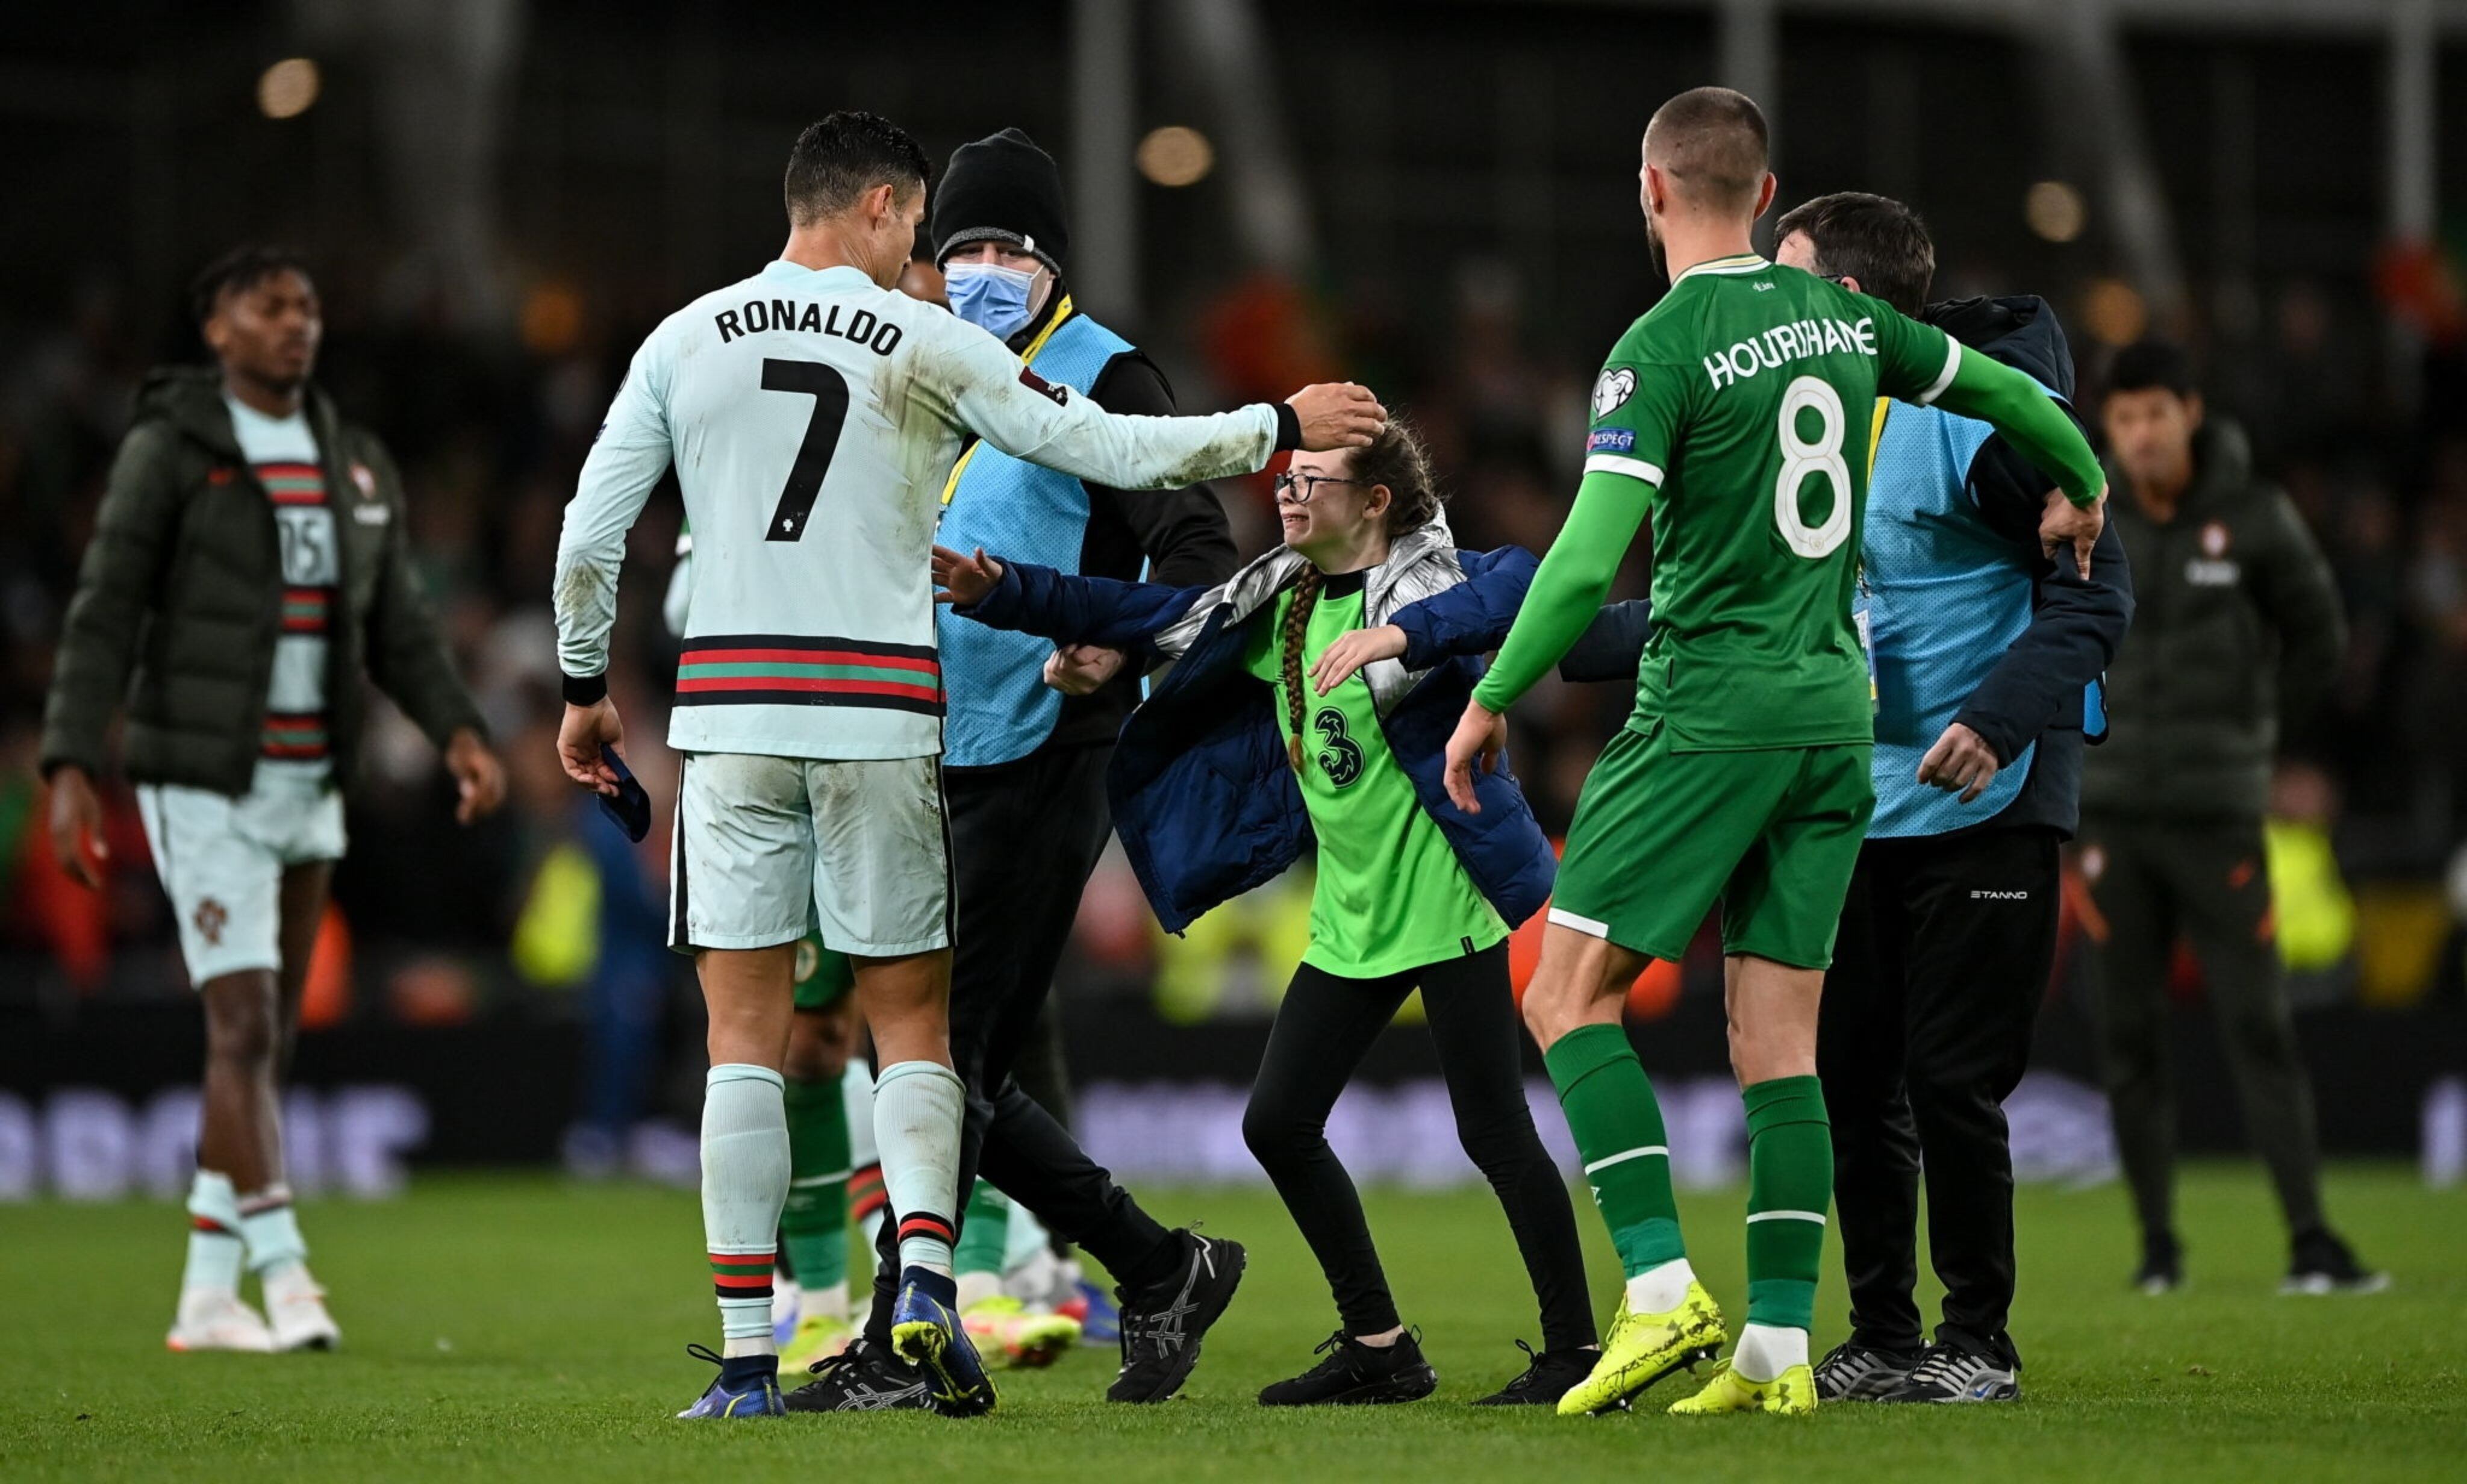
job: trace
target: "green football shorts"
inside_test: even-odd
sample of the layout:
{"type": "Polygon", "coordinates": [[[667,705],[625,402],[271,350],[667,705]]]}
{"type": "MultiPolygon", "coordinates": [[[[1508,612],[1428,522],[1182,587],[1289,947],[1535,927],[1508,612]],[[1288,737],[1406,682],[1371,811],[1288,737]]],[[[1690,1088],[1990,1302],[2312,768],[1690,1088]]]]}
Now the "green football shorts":
{"type": "Polygon", "coordinates": [[[825,947],[818,933],[810,933],[797,944],[794,967],[794,1007],[802,1012],[828,1009],[849,994],[854,986],[852,965],[847,955],[825,947]]]}
{"type": "Polygon", "coordinates": [[[1679,961],[1716,899],[1722,903],[1724,950],[1807,970],[1829,967],[1838,922],[1874,803],[1868,744],[1744,751],[1676,751],[1666,727],[1656,722],[1645,734],[1623,729],[1604,749],[1584,785],[1567,841],[1549,920],[1666,961],[1679,961]]]}

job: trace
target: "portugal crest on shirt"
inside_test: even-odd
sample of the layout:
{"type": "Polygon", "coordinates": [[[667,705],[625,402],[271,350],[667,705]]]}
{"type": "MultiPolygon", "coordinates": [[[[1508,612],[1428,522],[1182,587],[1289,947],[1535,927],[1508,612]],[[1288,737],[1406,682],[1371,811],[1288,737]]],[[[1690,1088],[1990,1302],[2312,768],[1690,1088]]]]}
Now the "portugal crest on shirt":
{"type": "Polygon", "coordinates": [[[1593,416],[1597,420],[1609,415],[1626,402],[1635,393],[1638,383],[1636,372],[1629,368],[1614,368],[1604,371],[1597,380],[1592,397],[1593,416]]]}

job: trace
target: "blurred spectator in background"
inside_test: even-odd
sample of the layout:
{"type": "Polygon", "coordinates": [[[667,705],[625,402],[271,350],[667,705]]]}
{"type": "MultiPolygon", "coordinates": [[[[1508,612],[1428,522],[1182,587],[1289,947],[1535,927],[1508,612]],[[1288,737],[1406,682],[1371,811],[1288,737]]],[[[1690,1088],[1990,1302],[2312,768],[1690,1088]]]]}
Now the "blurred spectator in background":
{"type": "Polygon", "coordinates": [[[509,753],[517,828],[509,959],[523,982],[546,993],[572,997],[585,1025],[579,1117],[565,1136],[566,1164],[581,1175],[608,1175],[623,1168],[632,1132],[645,1115],[657,1068],[669,966],[664,929],[666,816],[656,810],[653,837],[638,847],[602,818],[595,798],[573,790],[556,762],[555,692],[543,692],[509,753]]]}
{"type": "MultiPolygon", "coordinates": [[[[261,58],[301,49],[297,6],[215,13],[102,54],[50,43],[166,109],[94,108],[90,88],[35,90],[11,119],[21,208],[8,244],[15,287],[0,317],[0,844],[15,843],[0,912],[0,1012],[51,1068],[6,1091],[21,1094],[81,1077],[61,1048],[193,1016],[169,906],[150,871],[118,871],[99,895],[63,876],[43,831],[34,729],[77,568],[146,367],[195,350],[171,266],[255,216],[314,244],[328,301],[319,376],[401,460],[417,570],[484,715],[505,736],[527,725],[523,686],[555,671],[541,588],[573,477],[631,349],[683,289],[771,247],[759,200],[729,204],[708,141],[795,126],[816,90],[891,88],[943,148],[981,134],[998,105],[1047,143],[1085,147],[1059,89],[1070,30],[1021,24],[1000,104],[976,88],[920,88],[883,64],[896,16],[808,58],[758,26],[680,40],[659,14],[532,7],[497,124],[521,139],[401,195],[398,164],[427,157],[370,104],[361,63],[338,59],[316,108],[298,119],[261,118],[249,86],[261,58]],[[441,191],[494,223],[441,276],[434,243],[411,238],[441,191]],[[92,191],[147,157],[176,169],[169,190],[92,191]],[[714,92],[673,70],[719,67],[732,84],[714,92]],[[668,139],[673,148],[610,152],[609,139],[668,139]],[[186,80],[167,94],[147,79],[167,64],[186,80]]],[[[2280,183],[2243,218],[2201,194],[2214,142],[2251,137],[2223,93],[2205,126],[2151,135],[2181,235],[2184,294],[2171,309],[2129,259],[2095,183],[2081,238],[2042,243],[2008,206],[2042,166],[1983,128],[1895,167],[1907,199],[1964,228],[1938,274],[1952,293],[1984,292],[2025,275],[2048,284],[2088,379],[2154,315],[2219,369],[2208,400],[2242,420],[2330,560],[2355,634],[2315,724],[2279,744],[2337,785],[2324,829],[2358,910],[2355,959],[2311,990],[2402,1015],[2460,1003],[2467,885],[2448,906],[2438,885],[2467,836],[2467,355],[2456,235],[2375,256],[2387,227],[2368,170],[2336,200],[2280,183]]],[[[1324,104],[1358,108],[1347,148],[1294,157],[1311,242],[1290,261],[1250,254],[1238,226],[1265,207],[1223,165],[1186,190],[1133,180],[1132,297],[1092,306],[1137,340],[1185,394],[1222,404],[1351,373],[1412,406],[1450,479],[1455,527],[1468,545],[1539,544],[1564,518],[1596,349],[1645,277],[1627,202],[1570,183],[1618,148],[1581,87],[1537,111],[1518,87],[1417,87],[1433,61],[1505,84],[1544,47],[1533,7],[1459,6],[1406,52],[1377,49],[1324,104]]],[[[542,1050],[561,1128],[587,997],[529,979],[509,952],[538,840],[563,837],[564,816],[514,806],[468,830],[450,824],[451,789],[416,725],[377,699],[332,900],[351,931],[353,997],[315,1056],[427,1055],[395,1028],[516,1027],[542,1050]]],[[[1265,1020],[1248,954],[1154,941],[1120,855],[1103,862],[1059,979],[1096,1020],[1143,1025],[1160,958],[1189,1013],[1265,1020]]],[[[1515,766],[1546,829],[1563,830],[1587,766],[1624,713],[1614,688],[1549,682],[1511,722],[1515,766]]],[[[632,765],[663,801],[674,760],[658,746],[676,648],[647,603],[622,614],[611,677],[643,725],[632,765]]],[[[1908,153],[1878,122],[1793,130],[1793,186],[1846,186],[1908,153]]],[[[2381,120],[2352,88],[2259,92],[2274,127],[2369,152],[2381,120]]],[[[689,1108],[699,1088],[698,1018],[685,965],[667,962],[654,1115],[689,1108]]],[[[1573,16],[1606,55],[1651,55],[1671,75],[1700,60],[1649,39],[1702,23],[1665,6],[1573,16]]],[[[1935,41],[1883,23],[1861,30],[1870,103],[1900,97],[1935,41]]],[[[1267,480],[1219,482],[1240,551],[1274,540],[1267,480]]],[[[636,535],[630,582],[666,576],[679,504],[658,494],[636,535]]],[[[1813,87],[1853,79],[1788,58],[1847,54],[1831,19],[1817,35],[1786,22],[1784,73],[1813,87]]],[[[105,827],[123,864],[147,848],[125,790],[104,791],[105,827]]],[[[1392,27],[1395,6],[1354,16],[1268,6],[1271,26],[1392,27]]],[[[2232,28],[2193,43],[2227,72],[2253,64],[2252,37],[2232,28]]],[[[33,12],[12,59],[43,74],[46,25],[33,12]]],[[[1140,122],[1173,99],[1208,113],[1202,95],[1143,88],[1140,122]]],[[[1712,959],[1687,966],[1689,996],[1712,990],[1712,959]]],[[[2025,118],[2026,106],[1991,88],[1976,101],[2025,118]]],[[[1641,555],[1615,596],[1642,592],[1641,555]]],[[[1097,269],[1083,230],[1075,278],[1097,269]]]]}
{"type": "Polygon", "coordinates": [[[2101,924],[2094,927],[2103,1062],[2116,1140],[2143,1241],[2138,1285],[2163,1293],[2183,1283],[2182,1248],[2172,1224],[2175,1114],[2167,1060],[2167,974],[2180,932],[2199,956],[2231,1065],[2246,1127],[2272,1174],[2292,1239],[2289,1292],[2374,1289],[2387,1279],[2363,1269],[2322,1216],[2319,1186],[2320,1157],[2309,1079],[2297,1047],[2275,938],[2262,826],[2283,716],[2301,716],[2324,698],[2336,677],[2345,633],[2330,568],[2285,494],[2255,477],[2242,429],[2208,416],[2183,349],[2149,341],[2121,351],[2111,370],[2101,414],[2110,446],[2111,518],[2122,535],[2135,580],[2139,615],[2110,674],[2111,735],[2086,761],[2079,857],[2101,924]]]}

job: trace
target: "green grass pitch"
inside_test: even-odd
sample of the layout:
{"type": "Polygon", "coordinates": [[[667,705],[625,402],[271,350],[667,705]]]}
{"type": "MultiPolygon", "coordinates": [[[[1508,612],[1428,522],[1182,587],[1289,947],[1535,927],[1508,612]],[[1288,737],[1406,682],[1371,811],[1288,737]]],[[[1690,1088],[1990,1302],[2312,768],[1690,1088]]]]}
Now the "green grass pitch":
{"type": "MultiPolygon", "coordinates": [[[[518,1178],[426,1178],[397,1203],[312,1203],[303,1213],[347,1346],[329,1357],[170,1356],[159,1347],[177,1280],[182,1222],[168,1204],[0,1206],[0,1477],[263,1480],[444,1477],[739,1479],[839,1478],[920,1461],[960,1481],[1329,1478],[1505,1481],[1931,1478],[2150,1480],[2458,1478],[2467,1458],[2467,1192],[2428,1193],[2402,1168],[2343,1167],[2330,1179],[2330,1207],[2366,1257],[2396,1274],[2386,1295],[2307,1299],[2275,1297],[2283,1244],[2257,1169],[2228,1165],[2191,1171],[2182,1198],[2191,1285],[2155,1301],[2126,1292],[2132,1247],[2119,1191],[2027,1190],[2021,1204],[2026,1401],[2015,1406],[1936,1409],[1838,1405],[1803,1422],[1747,1416],[1682,1422],[1658,1411],[1586,1422],[1465,1405],[1520,1367],[1512,1338],[1535,1338],[1530,1302],[1502,1218],[1483,1193],[1373,1193],[1369,1203],[1401,1306],[1441,1372],[1439,1396],[1413,1406],[1267,1414],[1251,1402],[1258,1385],[1303,1367],[1334,1321],[1318,1272],[1274,1199],[1263,1192],[1156,1193],[1153,1208],[1250,1245],[1249,1277],[1181,1399],[1154,1408],[1106,1406],[1111,1352],[1086,1349],[1041,1374],[1006,1373],[999,1413],[968,1424],[903,1413],[698,1426],[670,1421],[711,1375],[682,1346],[716,1336],[691,1195],[518,1178]]],[[[1695,1262],[1726,1304],[1741,1303],[1741,1196],[1727,1191],[1685,1202],[1695,1262]]],[[[1600,1310],[1611,1303],[1613,1265],[1593,1212],[1580,1208],[1600,1310]]],[[[1844,1330],[1839,1277],[1828,1270],[1816,1342],[1829,1346],[1844,1330]]],[[[1666,1383],[1647,1399],[1666,1405],[1685,1383],[1666,1383]]]]}

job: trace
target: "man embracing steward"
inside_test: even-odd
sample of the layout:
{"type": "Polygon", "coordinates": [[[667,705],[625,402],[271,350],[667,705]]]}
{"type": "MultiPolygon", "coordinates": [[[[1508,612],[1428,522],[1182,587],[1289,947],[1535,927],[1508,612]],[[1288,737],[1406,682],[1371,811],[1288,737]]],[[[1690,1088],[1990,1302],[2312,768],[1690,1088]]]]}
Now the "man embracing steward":
{"type": "MultiPolygon", "coordinates": [[[[1852,1335],[1815,1370],[1822,1399],[1955,1403],[2017,1399],[2020,1359],[2004,1326],[2016,1287],[2010,1151],[2002,1103],[2019,1082],[2053,963],[2060,897],[2059,843],[2076,828],[2088,695],[2122,641],[2134,608],[2122,543],[2112,526],[2099,532],[2086,573],[2071,550],[2048,554],[2039,528],[2062,494],[1987,423],[1935,408],[1877,403],[1868,428],[1871,469],[1860,583],[1877,693],[1872,778],[1878,801],[1854,870],[1820,1009],[1817,1064],[1832,1126],[1836,1205],[1852,1306],[1852,1335]],[[1918,1193],[1924,1168],[1932,1263],[1946,1291],[1935,1343],[1924,1346],[1914,1293],[1918,1193]]],[[[1923,222],[1904,203],[1847,191],[1810,200],[1779,218],[1777,259],[1874,296],[2036,381],[2069,414],[2073,363],[2052,310],[2033,296],[1925,304],[1935,258],[1923,222]]]]}
{"type": "MultiPolygon", "coordinates": [[[[1116,736],[1142,692],[1120,651],[1052,643],[939,613],[936,637],[947,684],[943,760],[956,890],[951,1012],[952,1058],[971,1096],[959,1167],[966,1204],[958,1285],[972,1331],[1015,1355],[1079,1337],[1072,1320],[1026,1312],[995,1293],[1011,1201],[1096,1254],[1121,1286],[1124,1366],[1108,1391],[1112,1401],[1153,1402],[1171,1395],[1195,1362],[1200,1339],[1237,1284],[1244,1256],[1238,1243],[1164,1228],[1085,1155],[1067,1130],[1067,1084],[1052,1016],[1042,1014],[1085,887],[1111,831],[1104,777],[1116,736]]],[[[1063,275],[1069,234],[1059,168],[1028,135],[1013,127],[960,146],[937,187],[931,214],[938,259],[954,314],[1005,342],[1038,379],[1117,415],[1170,416],[1174,397],[1156,364],[1079,304],[1063,275]]],[[[1235,551],[1222,506],[1207,486],[1133,493],[977,442],[969,443],[940,487],[939,544],[961,550],[986,549],[1067,573],[1183,587],[1211,587],[1234,572],[1235,551]]],[[[891,1264],[879,1261],[868,1347],[798,1404],[831,1406],[898,1389],[877,1369],[892,1315],[891,1264]]]]}

